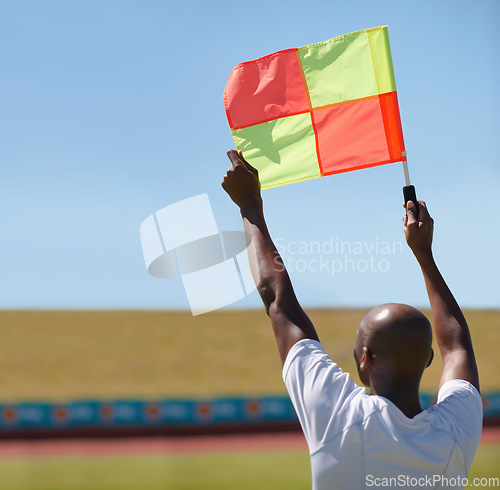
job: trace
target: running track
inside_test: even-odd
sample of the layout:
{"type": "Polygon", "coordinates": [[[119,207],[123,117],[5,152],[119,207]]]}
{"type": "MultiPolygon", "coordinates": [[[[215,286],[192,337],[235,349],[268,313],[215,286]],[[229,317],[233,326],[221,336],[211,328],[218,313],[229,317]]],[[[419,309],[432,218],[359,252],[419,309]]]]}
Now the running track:
{"type": "MultiPolygon", "coordinates": [[[[307,451],[307,447],[302,433],[295,433],[227,435],[215,436],[159,437],[118,439],[74,439],[52,440],[12,441],[0,441],[0,458],[51,457],[64,456],[121,455],[184,453],[266,451],[277,451],[301,449],[307,451]]],[[[483,430],[481,444],[500,444],[500,427],[488,427],[483,430]]]]}

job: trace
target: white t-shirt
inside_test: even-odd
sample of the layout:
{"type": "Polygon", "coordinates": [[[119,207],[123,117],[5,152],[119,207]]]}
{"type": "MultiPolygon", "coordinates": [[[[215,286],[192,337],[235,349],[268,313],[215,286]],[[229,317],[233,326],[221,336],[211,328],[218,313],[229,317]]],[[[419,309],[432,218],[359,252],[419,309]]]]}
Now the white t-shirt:
{"type": "Polygon", "coordinates": [[[289,352],[283,368],[283,377],[310,449],[313,490],[382,488],[391,486],[398,488],[461,488],[468,473],[480,439],[482,424],[482,403],[478,391],[469,383],[463,380],[453,380],[444,384],[439,391],[437,404],[411,418],[406,417],[392,402],[382,396],[370,396],[333,362],[319,342],[310,339],[297,342],[289,352]],[[463,480],[450,481],[446,479],[459,478],[463,480]]]}

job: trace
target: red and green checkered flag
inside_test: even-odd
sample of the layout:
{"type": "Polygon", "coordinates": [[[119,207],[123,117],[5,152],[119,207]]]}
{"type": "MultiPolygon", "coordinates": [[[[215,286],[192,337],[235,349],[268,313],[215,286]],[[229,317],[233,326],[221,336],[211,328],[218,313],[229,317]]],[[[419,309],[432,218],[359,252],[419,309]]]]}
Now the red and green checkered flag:
{"type": "Polygon", "coordinates": [[[241,63],[234,68],[228,80],[224,93],[226,113],[237,148],[242,150],[248,162],[258,169],[262,187],[266,188],[337,173],[406,160],[387,26],[366,29],[308,46],[280,51],[256,60],[241,63]]]}

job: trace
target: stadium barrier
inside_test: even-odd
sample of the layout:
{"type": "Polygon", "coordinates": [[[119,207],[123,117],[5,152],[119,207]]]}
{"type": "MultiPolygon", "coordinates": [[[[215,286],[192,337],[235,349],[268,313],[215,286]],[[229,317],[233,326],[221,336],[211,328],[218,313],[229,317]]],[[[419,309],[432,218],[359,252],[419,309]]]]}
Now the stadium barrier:
{"type": "MultiPolygon", "coordinates": [[[[234,397],[200,400],[172,399],[156,400],[75,401],[63,403],[0,403],[0,438],[35,437],[57,437],[87,435],[97,436],[136,435],[176,435],[233,432],[272,431],[298,429],[298,419],[288,396],[269,396],[253,398],[234,397]]],[[[496,425],[500,423],[500,392],[483,394],[485,425],[496,425]]],[[[421,395],[423,409],[433,406],[436,400],[435,395],[425,393],[421,395]]]]}

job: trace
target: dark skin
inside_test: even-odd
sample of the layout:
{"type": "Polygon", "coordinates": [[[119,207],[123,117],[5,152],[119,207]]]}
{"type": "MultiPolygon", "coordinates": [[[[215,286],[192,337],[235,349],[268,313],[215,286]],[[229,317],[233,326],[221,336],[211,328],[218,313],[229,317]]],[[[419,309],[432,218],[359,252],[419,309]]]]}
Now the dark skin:
{"type": "Polygon", "coordinates": [[[251,244],[249,248],[249,260],[251,271],[259,292],[271,321],[283,365],[290,349],[295,343],[303,339],[319,339],[312,323],[300,305],[296,297],[289,277],[285,267],[268,231],[264,217],[260,186],[257,170],[250,166],[244,159],[241,152],[232,150],[227,153],[231,163],[222,183],[222,186],[239,208],[242,216],[245,230],[251,244]]]}
{"type": "MultiPolygon", "coordinates": [[[[432,329],[428,320],[421,312],[407,305],[385,304],[372,309],[362,321],[358,330],[354,353],[361,381],[371,388],[371,393],[385,397],[393,402],[406,416],[411,418],[422,411],[418,395],[420,380],[424,370],[432,360],[432,329]]],[[[283,364],[291,347],[301,339],[319,339],[314,326],[301,307],[295,295],[290,279],[280,256],[270,236],[264,217],[258,172],[245,161],[241,152],[230,150],[228,154],[231,164],[221,185],[239,208],[243,219],[245,231],[251,242],[249,249],[249,260],[252,274],[272,324],[280,355],[283,364]]],[[[462,379],[470,382],[479,390],[478,374],[468,326],[459,307],[436,266],[432,253],[433,222],[423,201],[419,201],[418,217],[413,203],[408,203],[404,220],[406,241],[413,252],[422,270],[433,314],[434,330],[444,365],[440,386],[451,379],[462,379]]]]}
{"type": "Polygon", "coordinates": [[[439,271],[432,254],[433,221],[428,212],[424,201],[419,201],[418,217],[414,204],[409,201],[404,219],[406,241],[414,254],[421,268],[432,310],[434,329],[439,349],[444,363],[444,367],[440,382],[440,387],[446,382],[453,379],[460,379],[468,381],[479,391],[479,377],[471,338],[467,323],[460,308],[439,271]]]}
{"type": "Polygon", "coordinates": [[[357,333],[354,354],[360,378],[363,383],[371,388],[371,394],[382,396],[392,401],[407,416],[411,418],[422,411],[419,396],[419,385],[424,370],[431,362],[433,358],[432,343],[432,328],[426,317],[418,310],[407,305],[399,304],[385,304],[372,309],[362,321],[357,333]]]}

